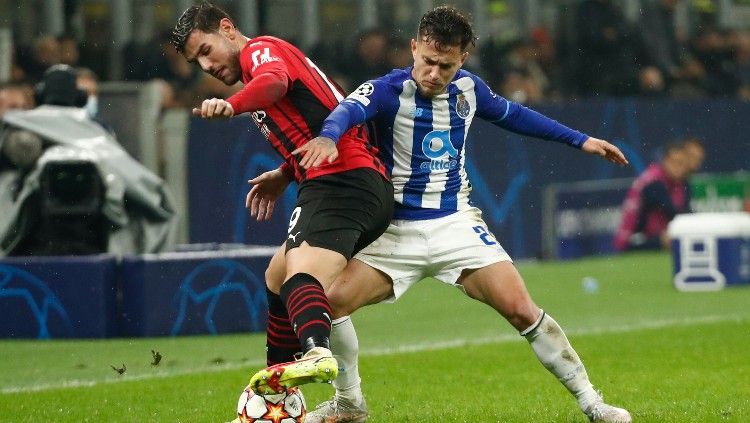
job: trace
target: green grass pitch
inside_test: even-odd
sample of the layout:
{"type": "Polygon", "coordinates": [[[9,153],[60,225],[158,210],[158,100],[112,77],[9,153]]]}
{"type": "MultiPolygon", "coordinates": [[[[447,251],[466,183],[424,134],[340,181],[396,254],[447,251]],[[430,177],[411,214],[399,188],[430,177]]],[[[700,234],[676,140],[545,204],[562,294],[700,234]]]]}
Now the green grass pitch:
{"type": "MultiPolygon", "coordinates": [[[[636,422],[750,422],[750,288],[733,288],[711,293],[678,293],[671,287],[671,261],[667,254],[643,254],[558,263],[520,264],[519,268],[535,301],[561,324],[587,366],[590,377],[609,402],[629,408],[636,422]],[[582,277],[597,278],[600,288],[594,293],[582,290],[582,277]]],[[[396,304],[370,307],[355,314],[362,352],[360,368],[373,422],[586,422],[566,390],[537,362],[525,340],[488,307],[470,300],[454,289],[426,279],[396,304]]],[[[232,420],[237,398],[252,372],[264,363],[264,334],[226,336],[72,341],[0,341],[0,422],[222,422],[232,420]],[[159,366],[152,366],[152,348],[164,356],[159,366]],[[111,367],[125,364],[127,371],[119,376],[111,367]]],[[[322,384],[303,388],[309,409],[332,394],[332,387],[322,384]]]]}

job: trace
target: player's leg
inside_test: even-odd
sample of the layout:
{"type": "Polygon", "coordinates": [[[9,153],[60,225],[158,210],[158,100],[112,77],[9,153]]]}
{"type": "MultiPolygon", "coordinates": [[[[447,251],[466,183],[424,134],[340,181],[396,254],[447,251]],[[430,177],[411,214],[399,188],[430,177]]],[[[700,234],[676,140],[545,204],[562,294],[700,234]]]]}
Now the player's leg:
{"type": "MultiPolygon", "coordinates": [[[[551,317],[543,313],[532,300],[520,275],[513,265],[511,259],[488,229],[481,217],[481,212],[476,208],[462,211],[443,219],[427,234],[430,238],[430,249],[438,259],[436,264],[442,268],[435,277],[445,283],[456,283],[471,297],[490,305],[512,324],[529,342],[532,349],[544,366],[559,379],[576,398],[584,411],[591,416],[596,404],[604,405],[589,381],[584,367],[559,326],[551,317]]],[[[601,421],[609,422],[630,421],[626,411],[607,406],[615,414],[601,421]]]]}
{"type": "Polygon", "coordinates": [[[352,322],[348,315],[366,305],[387,301],[392,303],[412,285],[423,278],[423,267],[429,259],[429,251],[421,227],[424,223],[420,221],[394,221],[380,237],[362,250],[347,266],[328,291],[335,318],[331,334],[331,348],[339,363],[340,374],[333,383],[336,393],[332,399],[321,404],[314,410],[309,413],[305,421],[309,423],[357,421],[364,421],[367,416],[367,407],[361,388],[361,380],[357,366],[359,349],[358,338],[352,322]]]}
{"type": "Polygon", "coordinates": [[[346,266],[347,258],[339,252],[319,247],[312,247],[304,241],[299,247],[289,250],[286,255],[286,278],[280,290],[280,295],[287,307],[290,318],[305,353],[316,347],[329,348],[329,338],[332,312],[325,291],[346,266]]]}
{"type": "Polygon", "coordinates": [[[330,351],[331,309],[324,290],[341,271],[346,264],[346,258],[338,252],[311,246],[304,242],[302,244],[288,251],[285,257],[286,267],[285,271],[286,279],[280,288],[279,299],[287,311],[295,337],[303,352],[303,357],[296,361],[288,359],[279,363],[271,362],[271,354],[273,350],[269,350],[269,366],[254,375],[250,381],[250,385],[255,392],[262,394],[277,393],[297,385],[314,382],[329,382],[336,376],[338,366],[330,351]]]}
{"type": "Polygon", "coordinates": [[[286,388],[312,382],[329,382],[337,375],[337,364],[330,351],[331,310],[325,291],[340,273],[363,240],[372,240],[381,235],[389,223],[392,207],[392,189],[389,183],[375,172],[368,169],[356,170],[305,181],[301,187],[297,205],[290,220],[289,233],[286,243],[286,278],[280,290],[280,296],[286,307],[295,332],[303,348],[303,358],[295,362],[284,363],[264,369],[251,378],[251,387],[257,392],[263,394],[278,392],[286,388]]]}
{"type": "Polygon", "coordinates": [[[631,422],[631,417],[627,411],[604,403],[601,397],[594,389],[589,379],[583,363],[569,342],[562,329],[554,319],[536,306],[529,295],[522,278],[510,261],[502,261],[477,269],[464,271],[459,281],[469,296],[490,305],[511,323],[527,340],[539,360],[576,398],[580,408],[592,421],[603,422],[631,422]]]}
{"type": "Polygon", "coordinates": [[[379,303],[388,298],[393,296],[393,284],[391,278],[386,274],[361,261],[355,257],[348,264],[327,291],[334,318],[340,318],[348,316],[364,306],[379,303]]]}
{"type": "Polygon", "coordinates": [[[286,275],[285,245],[282,245],[271,259],[265,273],[266,289],[268,304],[268,317],[266,350],[267,354],[267,365],[271,366],[281,363],[292,361],[297,353],[301,353],[302,349],[297,336],[293,329],[286,307],[279,293],[286,275]]]}
{"type": "Polygon", "coordinates": [[[342,273],[331,286],[327,292],[334,316],[330,337],[331,349],[338,364],[339,374],[333,382],[336,392],[333,398],[319,405],[306,416],[305,423],[342,422],[365,422],[369,412],[361,388],[361,379],[358,369],[359,344],[356,332],[350,315],[356,310],[369,304],[377,303],[392,295],[392,283],[387,275],[363,263],[355,258],[350,261],[342,273]]]}

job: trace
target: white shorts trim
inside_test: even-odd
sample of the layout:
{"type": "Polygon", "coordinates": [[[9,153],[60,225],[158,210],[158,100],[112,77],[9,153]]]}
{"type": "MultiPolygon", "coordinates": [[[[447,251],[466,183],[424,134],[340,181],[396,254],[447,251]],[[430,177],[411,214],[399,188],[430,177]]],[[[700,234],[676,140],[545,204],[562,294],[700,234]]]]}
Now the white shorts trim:
{"type": "Polygon", "coordinates": [[[447,216],[435,219],[414,221],[404,220],[393,220],[383,235],[356,255],[355,258],[374,268],[387,274],[393,281],[393,296],[384,301],[393,302],[406,292],[415,283],[427,277],[433,277],[445,283],[464,289],[457,281],[464,269],[478,269],[499,262],[512,260],[487,227],[481,216],[481,211],[474,207],[447,216]]]}

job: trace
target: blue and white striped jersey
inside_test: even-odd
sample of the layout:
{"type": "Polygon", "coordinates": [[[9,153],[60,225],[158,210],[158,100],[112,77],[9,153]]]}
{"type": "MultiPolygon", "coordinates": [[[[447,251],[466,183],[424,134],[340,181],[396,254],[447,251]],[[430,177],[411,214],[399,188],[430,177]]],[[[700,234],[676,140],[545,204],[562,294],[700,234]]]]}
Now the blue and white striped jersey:
{"type": "Polygon", "coordinates": [[[391,175],[395,198],[395,218],[413,220],[429,219],[444,216],[469,207],[469,193],[471,189],[465,169],[465,147],[469,128],[475,116],[513,132],[566,143],[579,148],[588,137],[536,112],[498,96],[477,76],[465,70],[459,71],[444,93],[431,98],[424,97],[418,91],[417,84],[411,76],[411,68],[394,70],[385,76],[362,84],[334,109],[324,123],[320,135],[337,140],[348,128],[370,119],[374,123],[383,161],[391,175]]]}

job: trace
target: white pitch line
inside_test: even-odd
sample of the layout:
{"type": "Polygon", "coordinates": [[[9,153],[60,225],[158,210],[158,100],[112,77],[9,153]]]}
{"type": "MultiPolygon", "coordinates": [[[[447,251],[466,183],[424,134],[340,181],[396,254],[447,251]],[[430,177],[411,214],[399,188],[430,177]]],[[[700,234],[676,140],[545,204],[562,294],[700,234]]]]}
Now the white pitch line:
{"type": "MultiPolygon", "coordinates": [[[[163,371],[131,376],[127,375],[115,378],[111,377],[103,380],[71,380],[54,383],[47,383],[28,386],[14,386],[2,388],[1,394],[27,393],[61,389],[69,389],[142,380],[156,379],[203,373],[212,373],[229,370],[235,370],[250,367],[259,367],[264,365],[266,361],[256,360],[250,360],[240,363],[236,363],[208,366],[171,371],[163,371]]],[[[646,329],[656,329],[733,321],[740,322],[749,320],[746,316],[732,315],[714,315],[708,316],[653,320],[629,324],[566,330],[566,334],[570,336],[580,336],[631,332],[646,329]]],[[[415,352],[431,351],[454,348],[468,345],[475,346],[500,343],[519,342],[523,340],[521,336],[514,334],[504,334],[502,335],[471,339],[465,338],[448,341],[430,342],[402,345],[392,348],[366,348],[361,350],[361,356],[381,356],[415,352]]]]}
{"type": "MultiPolygon", "coordinates": [[[[740,322],[748,320],[747,316],[731,315],[715,315],[707,316],[652,320],[630,324],[574,329],[563,329],[567,336],[580,336],[631,332],[646,329],[657,329],[669,327],[675,327],[732,321],[740,322]]],[[[461,347],[462,346],[478,346],[497,343],[518,342],[526,340],[518,334],[504,334],[495,336],[467,339],[456,339],[448,341],[430,342],[405,345],[394,347],[368,349],[360,355],[375,355],[375,356],[414,352],[430,351],[461,347]]]]}

